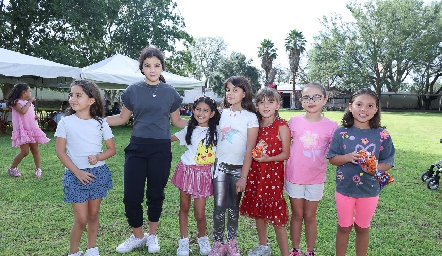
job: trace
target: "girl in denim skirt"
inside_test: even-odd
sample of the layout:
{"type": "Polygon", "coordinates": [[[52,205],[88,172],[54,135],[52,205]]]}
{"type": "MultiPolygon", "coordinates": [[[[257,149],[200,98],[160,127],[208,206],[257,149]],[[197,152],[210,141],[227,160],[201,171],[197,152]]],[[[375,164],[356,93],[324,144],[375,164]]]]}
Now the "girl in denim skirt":
{"type": "Polygon", "coordinates": [[[107,191],[113,188],[111,173],[104,160],[116,154],[115,145],[112,132],[104,117],[104,106],[97,84],[87,80],[77,80],[72,83],[69,98],[70,107],[66,110],[66,117],[62,118],[58,124],[55,135],[57,156],[66,168],[63,178],[64,194],[64,201],[72,204],[74,215],[74,222],[70,234],[70,247],[68,256],[80,256],[83,252],[79,250],[79,245],[82,234],[87,224],[88,244],[84,256],[98,256],[99,252],[96,242],[99,224],[99,211],[102,198],[107,196],[107,191]],[[106,150],[102,150],[102,140],[105,140],[106,150]]]}

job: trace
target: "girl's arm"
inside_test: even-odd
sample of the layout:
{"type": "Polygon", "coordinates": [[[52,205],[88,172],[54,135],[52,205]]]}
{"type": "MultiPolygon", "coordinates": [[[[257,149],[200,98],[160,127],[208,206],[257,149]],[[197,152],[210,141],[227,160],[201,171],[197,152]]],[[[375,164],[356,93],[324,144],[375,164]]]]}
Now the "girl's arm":
{"type": "Polygon", "coordinates": [[[29,109],[29,108],[33,101],[34,103],[36,100],[34,96],[33,98],[29,99],[27,103],[24,105],[19,104],[21,103],[16,103],[13,107],[15,110],[21,114],[26,114],[29,109]]]}
{"type": "Polygon", "coordinates": [[[173,125],[180,128],[183,128],[188,125],[189,120],[184,118],[181,118],[179,108],[178,109],[170,114],[170,116],[172,124],[173,125]]]}
{"type": "Polygon", "coordinates": [[[115,155],[116,154],[116,150],[115,143],[113,138],[110,139],[106,140],[105,139],[106,149],[106,150],[99,154],[95,155],[88,156],[88,160],[91,165],[95,165],[98,161],[102,161],[115,155]]]}
{"type": "Polygon", "coordinates": [[[128,122],[133,112],[128,109],[123,105],[121,112],[118,115],[108,116],[106,119],[109,126],[117,126],[125,124],[128,122]]]}
{"type": "Polygon", "coordinates": [[[361,156],[356,152],[352,152],[344,155],[337,155],[333,157],[329,158],[330,165],[331,164],[336,166],[340,166],[350,162],[354,164],[358,164],[358,160],[359,160],[361,156]]]}
{"type": "Polygon", "coordinates": [[[179,139],[174,135],[172,135],[171,138],[171,142],[178,141],[179,139]]]}
{"type": "Polygon", "coordinates": [[[255,158],[256,161],[261,162],[279,161],[283,161],[288,159],[290,155],[290,150],[291,136],[289,127],[285,125],[281,125],[280,127],[279,125],[279,137],[282,143],[282,151],[280,154],[273,156],[268,156],[267,154],[263,154],[261,158],[255,158]]]}
{"type": "Polygon", "coordinates": [[[247,177],[252,161],[252,150],[256,145],[256,141],[258,136],[259,128],[260,127],[254,127],[252,128],[248,128],[247,131],[247,139],[246,150],[240,178],[236,184],[236,192],[238,193],[244,191],[246,186],[247,177]]]}
{"type": "Polygon", "coordinates": [[[57,137],[56,140],[56,150],[57,156],[65,167],[71,171],[77,178],[81,183],[85,185],[92,182],[95,177],[96,176],[92,174],[78,168],[72,161],[66,153],[66,140],[65,138],[57,137]]]}

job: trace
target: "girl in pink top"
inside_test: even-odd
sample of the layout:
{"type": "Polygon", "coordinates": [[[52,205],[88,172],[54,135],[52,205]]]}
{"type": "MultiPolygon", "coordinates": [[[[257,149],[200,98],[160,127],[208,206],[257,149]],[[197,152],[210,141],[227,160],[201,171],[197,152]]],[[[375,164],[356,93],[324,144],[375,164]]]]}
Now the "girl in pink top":
{"type": "Polygon", "coordinates": [[[302,106],[307,113],[294,117],[289,120],[289,125],[292,141],[290,156],[286,163],[284,191],[289,195],[292,215],[290,222],[290,230],[292,245],[291,256],[301,256],[300,241],[303,221],[304,223],[307,248],[305,255],[315,255],[314,249],[317,233],[316,213],[319,202],[322,198],[326,176],[326,166],[327,168],[326,155],[334,132],[338,126],[337,122],[332,121],[325,117],[322,112],[322,108],[328,100],[325,89],[320,83],[311,83],[303,87],[301,100],[302,106]]]}
{"type": "Polygon", "coordinates": [[[33,156],[36,168],[35,171],[35,177],[40,178],[42,174],[40,163],[40,155],[38,145],[38,143],[43,144],[49,141],[45,134],[39,127],[37,122],[38,116],[34,111],[34,107],[32,103],[36,100],[33,96],[31,99],[31,90],[28,84],[22,83],[18,83],[13,88],[7,98],[7,105],[12,111],[12,124],[13,128],[12,135],[12,147],[20,147],[20,152],[15,156],[11,165],[7,170],[7,173],[13,177],[20,177],[22,176],[18,169],[18,166],[22,159],[27,156],[30,150],[33,156]]]}

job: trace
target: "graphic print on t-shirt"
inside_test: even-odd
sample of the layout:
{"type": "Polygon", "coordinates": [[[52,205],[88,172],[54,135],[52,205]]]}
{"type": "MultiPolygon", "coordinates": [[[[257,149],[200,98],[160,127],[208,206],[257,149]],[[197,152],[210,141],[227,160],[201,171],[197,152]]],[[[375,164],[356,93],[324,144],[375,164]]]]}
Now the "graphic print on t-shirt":
{"type": "Polygon", "coordinates": [[[317,134],[313,133],[311,135],[310,131],[306,131],[299,139],[300,141],[303,145],[303,155],[310,158],[311,157],[313,162],[316,162],[316,155],[320,155],[321,151],[317,149],[315,149],[317,146],[319,137],[317,134]]]}
{"type": "Polygon", "coordinates": [[[195,158],[194,158],[196,163],[201,165],[204,164],[213,164],[215,159],[215,155],[213,151],[212,146],[206,146],[204,142],[205,142],[205,139],[204,139],[200,141],[198,145],[195,158]]]}
{"type": "Polygon", "coordinates": [[[222,137],[221,140],[226,140],[231,143],[233,142],[233,137],[237,132],[238,134],[238,130],[230,128],[232,127],[230,126],[228,126],[224,128],[221,130],[222,137]]]}

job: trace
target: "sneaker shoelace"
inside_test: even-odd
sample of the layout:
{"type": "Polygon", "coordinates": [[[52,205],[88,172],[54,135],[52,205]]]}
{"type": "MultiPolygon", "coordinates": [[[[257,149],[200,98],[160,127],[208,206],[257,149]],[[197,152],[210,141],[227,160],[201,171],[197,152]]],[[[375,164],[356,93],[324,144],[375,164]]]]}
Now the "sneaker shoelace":
{"type": "Polygon", "coordinates": [[[150,235],[148,238],[148,242],[146,243],[150,246],[151,245],[158,245],[158,239],[156,235],[150,235]]]}
{"type": "Polygon", "coordinates": [[[125,247],[131,247],[128,245],[134,244],[132,243],[140,238],[137,238],[133,235],[131,235],[124,243],[125,247]]]}
{"type": "Polygon", "coordinates": [[[189,243],[185,241],[181,241],[180,239],[179,243],[179,247],[178,250],[181,251],[188,251],[189,249],[189,243]]]}
{"type": "Polygon", "coordinates": [[[200,249],[201,249],[205,251],[210,250],[210,246],[209,242],[207,238],[201,238],[197,240],[199,241],[198,242],[200,249]]]}

